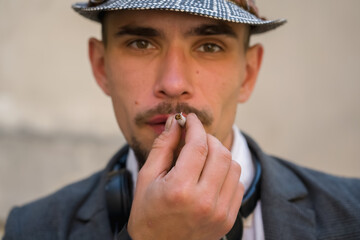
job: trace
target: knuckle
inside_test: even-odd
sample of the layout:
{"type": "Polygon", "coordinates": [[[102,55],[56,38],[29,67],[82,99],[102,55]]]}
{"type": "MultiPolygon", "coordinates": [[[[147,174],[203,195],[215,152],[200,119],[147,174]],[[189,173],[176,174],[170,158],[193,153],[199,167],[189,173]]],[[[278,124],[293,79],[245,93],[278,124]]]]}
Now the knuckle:
{"type": "Polygon", "coordinates": [[[224,147],[222,146],[219,150],[220,158],[224,160],[223,161],[229,164],[229,166],[232,161],[232,156],[230,152],[224,147]]]}
{"type": "Polygon", "coordinates": [[[195,213],[197,216],[206,217],[206,218],[212,215],[213,215],[214,209],[214,203],[211,199],[207,198],[203,198],[202,200],[198,202],[198,204],[195,209],[195,213]]]}
{"type": "Polygon", "coordinates": [[[206,143],[199,143],[195,146],[195,150],[202,156],[207,156],[208,151],[208,147],[206,143]]]}
{"type": "Polygon", "coordinates": [[[242,169],[240,165],[240,164],[233,160],[231,162],[231,166],[233,169],[237,174],[241,174],[242,169]]]}
{"type": "Polygon", "coordinates": [[[231,169],[232,165],[232,157],[228,150],[226,149],[225,151],[223,147],[222,147],[220,148],[219,149],[217,155],[218,156],[217,159],[219,162],[219,167],[223,168],[224,170],[229,171],[231,169]]]}
{"type": "Polygon", "coordinates": [[[228,214],[227,210],[228,209],[220,208],[215,215],[214,219],[216,222],[217,223],[222,223],[226,222],[228,218],[228,214]]]}
{"type": "Polygon", "coordinates": [[[225,232],[229,232],[231,230],[234,225],[236,218],[227,218],[223,223],[224,230],[225,232]]]}
{"type": "Polygon", "coordinates": [[[224,146],[222,144],[218,139],[213,136],[209,134],[208,133],[208,137],[209,145],[210,145],[212,150],[218,154],[220,159],[222,159],[222,161],[230,163],[232,160],[232,156],[230,151],[224,146]]]}
{"type": "Polygon", "coordinates": [[[185,204],[189,201],[191,197],[191,193],[188,191],[186,187],[181,186],[179,187],[175,187],[167,191],[166,198],[167,202],[171,204],[185,204]]]}
{"type": "Polygon", "coordinates": [[[207,134],[207,136],[209,144],[210,145],[213,147],[220,146],[221,144],[219,140],[217,138],[210,134],[207,134]]]}

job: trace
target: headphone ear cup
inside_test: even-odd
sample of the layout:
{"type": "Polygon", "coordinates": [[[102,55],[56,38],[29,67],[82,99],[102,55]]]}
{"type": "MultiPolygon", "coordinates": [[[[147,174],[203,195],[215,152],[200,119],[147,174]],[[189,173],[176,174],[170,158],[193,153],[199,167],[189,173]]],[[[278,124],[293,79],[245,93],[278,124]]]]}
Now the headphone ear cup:
{"type": "Polygon", "coordinates": [[[133,186],[132,175],[126,168],[122,168],[114,172],[108,174],[109,179],[105,189],[106,191],[106,199],[108,212],[111,222],[115,224],[121,229],[128,220],[130,213],[133,196],[133,186]]]}

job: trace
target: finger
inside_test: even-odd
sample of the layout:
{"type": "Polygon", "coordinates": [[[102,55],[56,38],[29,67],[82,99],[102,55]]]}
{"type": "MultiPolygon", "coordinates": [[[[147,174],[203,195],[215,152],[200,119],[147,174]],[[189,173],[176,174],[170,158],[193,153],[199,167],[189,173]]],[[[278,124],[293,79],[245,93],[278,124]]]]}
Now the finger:
{"type": "Polygon", "coordinates": [[[179,125],[175,122],[174,116],[170,116],[167,120],[165,129],[155,140],[152,146],[152,148],[146,161],[144,165],[141,170],[142,175],[146,174],[150,179],[153,179],[164,173],[168,172],[172,165],[173,159],[173,155],[179,143],[181,135],[181,130],[179,125]]]}
{"type": "Polygon", "coordinates": [[[228,174],[220,192],[218,203],[223,206],[228,206],[229,211],[228,214],[228,223],[233,223],[237,216],[241,205],[244,192],[244,185],[240,181],[241,169],[240,165],[236,162],[232,160],[228,174]]]}
{"type": "Polygon", "coordinates": [[[236,162],[235,161],[231,161],[229,170],[223,185],[222,186],[219,196],[219,202],[222,204],[228,205],[237,198],[240,193],[241,197],[243,194],[240,192],[238,192],[239,182],[241,185],[240,181],[241,169],[240,165],[236,162]]]}
{"type": "Polygon", "coordinates": [[[232,223],[232,224],[229,225],[233,225],[239,212],[244,194],[244,185],[239,181],[236,186],[235,191],[233,191],[233,197],[230,202],[228,206],[230,206],[228,217],[228,221],[232,223]]]}
{"type": "Polygon", "coordinates": [[[212,189],[212,192],[208,191],[208,194],[215,194],[212,196],[218,195],[221,189],[228,174],[231,165],[232,157],[230,151],[225,147],[222,144],[219,140],[208,133],[207,137],[208,141],[208,154],[206,162],[199,181],[203,188],[208,190],[212,189]]]}
{"type": "Polygon", "coordinates": [[[182,149],[180,153],[175,166],[172,170],[175,174],[180,171],[183,181],[187,181],[198,182],[200,176],[203,169],[204,165],[208,152],[207,140],[207,136],[204,128],[202,124],[195,114],[191,113],[187,116],[186,129],[185,144],[182,149]]]}

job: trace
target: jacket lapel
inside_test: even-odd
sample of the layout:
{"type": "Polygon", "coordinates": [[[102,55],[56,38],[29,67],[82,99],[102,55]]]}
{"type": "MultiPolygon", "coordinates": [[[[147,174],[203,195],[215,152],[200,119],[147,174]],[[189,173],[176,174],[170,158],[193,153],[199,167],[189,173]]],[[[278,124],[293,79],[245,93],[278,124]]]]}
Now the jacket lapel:
{"type": "Polygon", "coordinates": [[[255,156],[260,160],[262,168],[261,191],[261,198],[262,214],[264,227],[265,239],[273,240],[290,239],[308,239],[306,240],[316,239],[315,222],[315,215],[310,202],[307,196],[308,192],[301,180],[281,161],[264,154],[254,141],[249,137],[244,134],[247,140],[250,149],[255,156]]]}
{"type": "Polygon", "coordinates": [[[90,195],[79,209],[72,223],[72,227],[69,238],[73,240],[78,239],[87,239],[91,240],[106,239],[111,239],[112,235],[108,216],[106,207],[105,196],[105,186],[103,180],[101,179],[94,191],[92,191],[90,195]]]}
{"type": "Polygon", "coordinates": [[[112,233],[110,225],[106,202],[105,186],[107,182],[107,174],[113,165],[117,160],[117,155],[115,155],[110,161],[100,177],[100,180],[94,188],[89,195],[80,206],[75,216],[71,226],[69,239],[86,239],[91,240],[108,239],[112,239],[112,233]]]}

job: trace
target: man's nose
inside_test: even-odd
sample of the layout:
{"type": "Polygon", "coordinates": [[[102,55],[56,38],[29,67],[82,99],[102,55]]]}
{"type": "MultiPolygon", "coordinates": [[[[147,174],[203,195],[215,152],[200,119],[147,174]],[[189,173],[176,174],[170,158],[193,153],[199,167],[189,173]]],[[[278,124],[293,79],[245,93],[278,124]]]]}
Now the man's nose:
{"type": "Polygon", "coordinates": [[[158,69],[159,69],[154,90],[156,96],[160,98],[165,98],[178,99],[184,100],[190,97],[192,93],[191,69],[192,69],[191,63],[191,59],[190,55],[186,54],[184,50],[180,47],[170,47],[164,54],[161,59],[158,69]]]}

